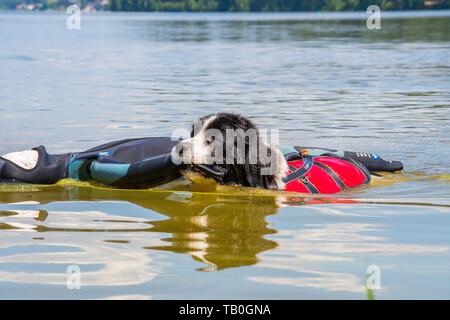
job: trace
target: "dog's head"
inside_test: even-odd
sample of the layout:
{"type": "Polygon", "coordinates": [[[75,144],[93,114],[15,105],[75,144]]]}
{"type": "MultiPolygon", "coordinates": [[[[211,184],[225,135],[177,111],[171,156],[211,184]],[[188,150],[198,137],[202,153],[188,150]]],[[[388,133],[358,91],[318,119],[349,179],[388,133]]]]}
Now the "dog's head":
{"type": "Polygon", "coordinates": [[[188,170],[197,172],[212,178],[220,184],[235,185],[280,190],[284,188],[283,178],[287,170],[287,163],[280,151],[275,147],[267,145],[261,138],[258,129],[250,120],[238,114],[226,113],[219,113],[202,117],[193,125],[190,139],[183,140],[174,150],[172,156],[182,160],[187,166],[188,170]]]}

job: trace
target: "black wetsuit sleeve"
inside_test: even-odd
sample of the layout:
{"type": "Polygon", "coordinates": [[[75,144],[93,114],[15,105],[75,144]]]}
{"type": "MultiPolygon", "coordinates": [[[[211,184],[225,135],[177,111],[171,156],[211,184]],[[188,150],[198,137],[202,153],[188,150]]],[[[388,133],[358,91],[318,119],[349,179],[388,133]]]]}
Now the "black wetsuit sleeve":
{"type": "Polygon", "coordinates": [[[123,140],[109,143],[75,154],[69,166],[69,177],[83,180],[90,179],[107,185],[126,188],[140,188],[159,185],[174,180],[180,176],[180,166],[174,164],[171,159],[171,150],[179,141],[172,141],[171,137],[152,137],[148,138],[123,140]]]}
{"type": "Polygon", "coordinates": [[[148,159],[131,164],[125,176],[113,183],[114,186],[123,187],[139,188],[140,187],[149,187],[169,182],[181,176],[180,171],[181,166],[173,163],[171,157],[171,153],[160,155],[148,159]]]}

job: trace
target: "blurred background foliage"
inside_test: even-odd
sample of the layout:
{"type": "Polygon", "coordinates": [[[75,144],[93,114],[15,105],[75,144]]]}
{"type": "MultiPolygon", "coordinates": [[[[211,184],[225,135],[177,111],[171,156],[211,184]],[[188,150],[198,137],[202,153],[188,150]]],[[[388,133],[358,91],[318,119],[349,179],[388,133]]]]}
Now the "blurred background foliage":
{"type": "Polygon", "coordinates": [[[269,12],[292,11],[365,11],[369,5],[378,5],[383,10],[408,10],[431,9],[450,9],[450,0],[1,0],[0,5],[1,9],[31,10],[62,9],[72,4],[78,4],[83,8],[91,10],[132,11],[211,11],[234,12],[269,12]]]}

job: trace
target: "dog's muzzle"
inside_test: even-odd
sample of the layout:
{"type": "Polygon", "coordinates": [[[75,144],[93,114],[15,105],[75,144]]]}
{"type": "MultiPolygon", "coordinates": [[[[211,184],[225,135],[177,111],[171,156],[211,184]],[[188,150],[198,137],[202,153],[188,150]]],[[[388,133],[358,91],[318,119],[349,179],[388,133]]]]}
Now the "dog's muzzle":
{"type": "Polygon", "coordinates": [[[197,164],[192,166],[194,170],[198,171],[203,174],[213,179],[217,182],[221,184],[225,183],[224,179],[228,170],[228,169],[224,168],[220,166],[210,165],[197,164]]]}

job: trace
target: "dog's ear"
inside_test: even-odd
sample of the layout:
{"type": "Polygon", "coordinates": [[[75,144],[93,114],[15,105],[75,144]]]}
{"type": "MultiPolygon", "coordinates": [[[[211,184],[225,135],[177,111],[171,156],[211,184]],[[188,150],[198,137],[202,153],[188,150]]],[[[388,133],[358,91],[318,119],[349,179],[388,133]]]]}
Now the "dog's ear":
{"type": "Polygon", "coordinates": [[[191,129],[191,138],[195,136],[194,135],[198,133],[198,132],[194,131],[197,129],[197,130],[202,128],[203,127],[203,123],[208,119],[215,115],[216,114],[208,114],[208,115],[201,117],[195,122],[192,124],[191,129]]]}
{"type": "Polygon", "coordinates": [[[261,164],[256,164],[254,165],[246,165],[243,171],[244,171],[245,177],[249,187],[261,188],[273,190],[278,190],[279,188],[276,182],[276,179],[274,175],[262,175],[261,170],[261,164]]]}
{"type": "Polygon", "coordinates": [[[273,175],[265,175],[267,176],[262,176],[262,177],[264,188],[272,190],[279,190],[279,186],[277,185],[275,176],[273,175]]]}
{"type": "Polygon", "coordinates": [[[261,188],[272,190],[277,190],[280,188],[277,184],[275,175],[262,175],[261,169],[261,165],[248,165],[245,169],[246,179],[250,187],[261,188]]]}
{"type": "Polygon", "coordinates": [[[266,189],[275,190],[283,190],[285,186],[283,179],[285,175],[288,170],[287,162],[284,156],[281,152],[276,146],[268,145],[260,140],[260,147],[266,148],[266,152],[269,157],[270,155],[270,163],[262,165],[259,160],[258,172],[258,176],[260,180],[259,186],[266,189]],[[265,172],[270,172],[270,174],[262,174],[265,172]],[[271,169],[268,171],[266,170],[271,169]]]}
{"type": "Polygon", "coordinates": [[[260,187],[264,187],[263,183],[262,182],[259,167],[257,164],[245,164],[242,169],[244,175],[249,187],[256,187],[254,188],[260,187]]]}

